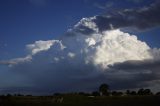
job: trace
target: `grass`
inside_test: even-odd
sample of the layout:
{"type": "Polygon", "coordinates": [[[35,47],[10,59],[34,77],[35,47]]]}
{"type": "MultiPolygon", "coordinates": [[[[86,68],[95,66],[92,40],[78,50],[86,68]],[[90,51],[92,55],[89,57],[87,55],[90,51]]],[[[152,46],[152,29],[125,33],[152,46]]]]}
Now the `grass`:
{"type": "Polygon", "coordinates": [[[0,97],[0,106],[92,106],[90,105],[95,106],[160,106],[160,96],[111,96],[107,97],[103,96],[92,97],[80,95],[61,95],[59,96],[18,96],[4,97],[0,97]],[[63,101],[59,101],[62,97],[63,99],[63,101]]]}

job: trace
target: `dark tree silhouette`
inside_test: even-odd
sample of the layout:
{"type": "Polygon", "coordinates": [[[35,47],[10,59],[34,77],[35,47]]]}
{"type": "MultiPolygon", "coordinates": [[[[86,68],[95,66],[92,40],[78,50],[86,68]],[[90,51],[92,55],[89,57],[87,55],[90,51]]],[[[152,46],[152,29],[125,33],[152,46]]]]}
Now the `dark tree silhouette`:
{"type": "Polygon", "coordinates": [[[158,92],[157,91],[156,96],[160,96],[160,92],[158,92]]]}
{"type": "Polygon", "coordinates": [[[144,89],[142,88],[140,89],[139,89],[137,94],[140,95],[144,95],[144,89]]]}
{"type": "Polygon", "coordinates": [[[106,84],[101,84],[99,88],[100,95],[103,95],[108,96],[109,94],[109,86],[106,84]]]}
{"type": "Polygon", "coordinates": [[[127,90],[126,93],[128,95],[130,95],[131,91],[129,90],[127,90]]]}
{"type": "Polygon", "coordinates": [[[137,95],[136,91],[132,91],[131,90],[130,95],[137,95]]]}
{"type": "Polygon", "coordinates": [[[8,97],[9,97],[13,96],[10,94],[5,95],[8,97]]]}
{"type": "Polygon", "coordinates": [[[152,95],[152,93],[150,89],[142,89],[144,88],[138,90],[138,95],[152,95]]]}
{"type": "Polygon", "coordinates": [[[144,95],[152,95],[152,93],[150,89],[145,89],[144,91],[144,95]]]}
{"type": "Polygon", "coordinates": [[[123,94],[123,92],[121,92],[113,91],[112,94],[114,96],[122,96],[123,94]]]}
{"type": "Polygon", "coordinates": [[[93,93],[92,91],[92,96],[100,96],[100,93],[96,91],[94,91],[93,93]]]}

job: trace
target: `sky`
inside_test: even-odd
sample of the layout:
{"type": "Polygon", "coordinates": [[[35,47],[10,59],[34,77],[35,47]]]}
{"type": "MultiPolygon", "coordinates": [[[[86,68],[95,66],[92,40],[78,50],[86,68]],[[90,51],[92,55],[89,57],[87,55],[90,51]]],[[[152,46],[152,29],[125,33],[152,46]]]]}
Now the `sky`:
{"type": "Polygon", "coordinates": [[[17,92],[39,94],[47,94],[53,92],[89,91],[96,90],[101,83],[108,83],[112,89],[133,89],[145,87],[156,91],[160,90],[160,85],[158,84],[160,81],[159,73],[160,57],[160,14],[160,2],[157,0],[122,0],[124,1],[116,0],[0,0],[0,78],[0,93],[15,93],[17,92]]]}

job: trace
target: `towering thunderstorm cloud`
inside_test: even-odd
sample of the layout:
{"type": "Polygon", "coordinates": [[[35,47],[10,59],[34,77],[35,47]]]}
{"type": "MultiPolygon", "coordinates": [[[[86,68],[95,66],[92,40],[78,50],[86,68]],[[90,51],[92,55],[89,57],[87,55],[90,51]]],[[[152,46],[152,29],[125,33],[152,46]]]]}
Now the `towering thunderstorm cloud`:
{"type": "Polygon", "coordinates": [[[136,10],[127,10],[119,11],[115,13],[110,13],[109,15],[97,16],[88,18],[84,18],[73,27],[73,29],[69,29],[65,35],[61,39],[44,41],[36,41],[35,43],[26,45],[27,50],[28,49],[29,53],[26,57],[22,58],[12,59],[8,61],[1,61],[0,64],[8,64],[11,72],[13,72],[20,76],[24,76],[25,80],[24,83],[28,86],[17,85],[17,87],[21,87],[24,91],[29,92],[31,91],[39,93],[48,93],[52,91],[58,92],[59,91],[88,91],[96,89],[101,83],[107,83],[114,89],[123,89],[145,87],[151,87],[152,84],[152,89],[157,88],[158,84],[160,81],[160,71],[157,69],[160,69],[160,49],[153,49],[148,46],[145,42],[138,40],[136,36],[123,31],[120,29],[127,28],[135,28],[139,30],[157,26],[160,24],[160,14],[159,16],[160,7],[159,3],[155,3],[148,7],[143,8],[136,10]]]}
{"type": "Polygon", "coordinates": [[[158,0],[157,2],[152,4],[148,7],[144,7],[139,9],[126,9],[118,11],[114,11],[106,14],[105,15],[97,16],[89,18],[85,19],[87,18],[82,19],[77,26],[74,27],[74,29],[77,33],[78,32],[86,34],[94,33],[98,31],[103,31],[115,28],[115,29],[120,28],[122,29],[129,28],[140,30],[144,30],[150,28],[155,27],[160,25],[160,3],[158,0]],[[93,24],[88,24],[91,22],[93,24]]]}

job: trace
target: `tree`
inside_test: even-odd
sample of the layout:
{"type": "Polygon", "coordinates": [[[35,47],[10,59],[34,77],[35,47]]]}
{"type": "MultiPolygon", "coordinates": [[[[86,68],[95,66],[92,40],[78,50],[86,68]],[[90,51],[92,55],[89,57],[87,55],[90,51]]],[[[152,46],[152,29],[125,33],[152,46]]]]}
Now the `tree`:
{"type": "Polygon", "coordinates": [[[131,90],[130,95],[137,95],[136,91],[132,91],[131,90]]]}
{"type": "Polygon", "coordinates": [[[7,94],[6,97],[11,97],[12,95],[11,94],[7,94]]]}
{"type": "Polygon", "coordinates": [[[160,92],[158,92],[157,91],[156,96],[160,96],[160,92]]]}
{"type": "Polygon", "coordinates": [[[92,91],[92,96],[100,96],[99,92],[95,91],[93,93],[92,91]]]}
{"type": "Polygon", "coordinates": [[[112,96],[122,96],[123,94],[123,92],[121,92],[113,91],[112,94],[112,96]]]}
{"type": "Polygon", "coordinates": [[[103,95],[108,96],[109,94],[109,86],[106,84],[101,84],[99,88],[100,95],[103,95]]]}
{"type": "Polygon", "coordinates": [[[152,95],[152,93],[150,89],[139,89],[138,91],[138,95],[152,95]]]}
{"type": "Polygon", "coordinates": [[[152,93],[150,89],[145,89],[144,91],[144,95],[152,95],[152,93]]]}
{"type": "Polygon", "coordinates": [[[139,89],[137,94],[140,95],[144,95],[144,89],[142,88],[140,89],[139,89]]]}
{"type": "Polygon", "coordinates": [[[130,95],[131,91],[129,90],[127,90],[126,93],[128,95],[130,95]]]}

